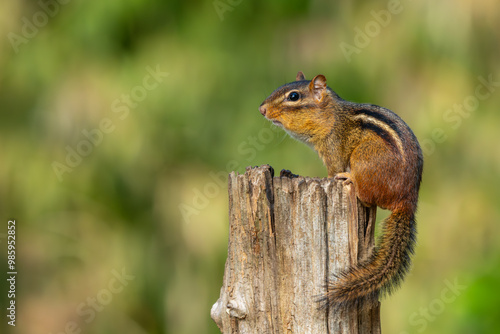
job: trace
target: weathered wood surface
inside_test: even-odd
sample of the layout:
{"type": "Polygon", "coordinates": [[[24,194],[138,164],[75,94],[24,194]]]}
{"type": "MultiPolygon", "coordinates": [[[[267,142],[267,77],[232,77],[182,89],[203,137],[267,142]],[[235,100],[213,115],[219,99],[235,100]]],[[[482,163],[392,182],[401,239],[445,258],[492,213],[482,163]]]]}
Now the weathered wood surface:
{"type": "Polygon", "coordinates": [[[231,172],[229,179],[229,218],[230,222],[228,254],[220,297],[211,309],[211,316],[223,333],[380,333],[379,307],[370,310],[350,309],[338,312],[317,310],[316,296],[325,293],[326,279],[335,280],[334,274],[368,257],[373,247],[373,230],[376,208],[368,209],[357,203],[353,209],[349,204],[353,190],[350,185],[345,186],[331,178],[287,178],[273,177],[273,169],[266,165],[247,170],[243,176],[231,172]],[[348,225],[349,217],[357,217],[357,224],[348,225]]]}

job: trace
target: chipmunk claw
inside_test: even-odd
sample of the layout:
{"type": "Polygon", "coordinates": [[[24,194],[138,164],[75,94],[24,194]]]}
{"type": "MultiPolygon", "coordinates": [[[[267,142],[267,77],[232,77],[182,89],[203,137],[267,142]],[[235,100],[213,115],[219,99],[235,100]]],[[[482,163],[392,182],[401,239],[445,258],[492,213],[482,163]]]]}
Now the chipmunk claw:
{"type": "Polygon", "coordinates": [[[354,184],[354,183],[351,177],[351,174],[346,172],[342,172],[335,175],[334,178],[337,181],[341,181],[343,186],[349,185],[350,184],[354,184]]]}

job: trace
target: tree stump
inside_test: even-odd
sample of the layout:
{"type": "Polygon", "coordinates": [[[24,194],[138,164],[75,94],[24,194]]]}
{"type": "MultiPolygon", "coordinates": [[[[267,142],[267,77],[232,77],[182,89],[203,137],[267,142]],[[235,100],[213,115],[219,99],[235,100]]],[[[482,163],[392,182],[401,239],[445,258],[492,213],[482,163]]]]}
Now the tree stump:
{"type": "Polygon", "coordinates": [[[271,166],[266,165],[255,168],[248,168],[243,176],[232,172],[229,177],[229,237],[228,254],[220,297],[211,309],[211,316],[223,333],[380,333],[380,308],[368,309],[361,307],[339,310],[318,310],[317,297],[326,292],[326,280],[336,281],[334,275],[368,257],[374,246],[373,236],[376,208],[367,208],[358,203],[349,206],[349,197],[354,190],[331,178],[287,177],[273,177],[274,172],[271,166]],[[349,226],[348,221],[357,215],[357,226],[349,226]]]}

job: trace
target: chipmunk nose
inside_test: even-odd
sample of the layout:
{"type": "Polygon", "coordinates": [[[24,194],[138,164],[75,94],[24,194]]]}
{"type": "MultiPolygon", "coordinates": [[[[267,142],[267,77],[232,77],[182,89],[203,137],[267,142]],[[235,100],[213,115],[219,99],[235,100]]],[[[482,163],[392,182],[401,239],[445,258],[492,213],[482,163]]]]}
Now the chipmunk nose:
{"type": "Polygon", "coordinates": [[[261,105],[259,108],[260,113],[264,116],[266,116],[267,110],[264,105],[261,105]]]}

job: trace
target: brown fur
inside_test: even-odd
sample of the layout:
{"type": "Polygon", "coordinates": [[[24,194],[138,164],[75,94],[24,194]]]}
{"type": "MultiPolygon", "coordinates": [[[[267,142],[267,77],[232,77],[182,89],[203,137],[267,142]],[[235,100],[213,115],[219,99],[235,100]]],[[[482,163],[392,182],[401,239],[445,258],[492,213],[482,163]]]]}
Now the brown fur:
{"type": "Polygon", "coordinates": [[[300,71],[296,81],[279,87],[262,103],[259,109],[264,116],[283,128],[291,135],[309,145],[316,150],[327,168],[329,177],[341,176],[354,184],[358,199],[368,206],[376,206],[393,211],[384,223],[384,232],[372,257],[365,263],[337,275],[337,280],[327,284],[328,292],[320,301],[323,307],[339,307],[357,304],[363,299],[373,302],[377,300],[380,293],[389,293],[401,283],[410,266],[416,235],[415,215],[423,166],[423,157],[418,141],[408,126],[393,112],[379,106],[349,102],[342,99],[326,85],[326,79],[322,74],[308,81],[300,71]],[[291,98],[294,92],[298,93],[300,98],[294,102],[291,98]]]}

